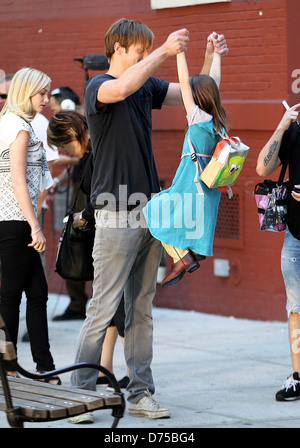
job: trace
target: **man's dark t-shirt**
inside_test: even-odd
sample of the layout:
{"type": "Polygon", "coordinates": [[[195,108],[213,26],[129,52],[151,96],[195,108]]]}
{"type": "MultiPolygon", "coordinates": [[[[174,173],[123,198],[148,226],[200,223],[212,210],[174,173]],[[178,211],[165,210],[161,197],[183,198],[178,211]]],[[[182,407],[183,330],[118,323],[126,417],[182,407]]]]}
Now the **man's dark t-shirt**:
{"type": "MultiPolygon", "coordinates": [[[[300,128],[297,134],[295,143],[291,151],[289,162],[289,182],[291,190],[293,189],[294,185],[300,185],[300,128]]],[[[294,237],[300,240],[300,202],[296,201],[289,192],[288,203],[288,213],[287,222],[289,230],[294,237]]],[[[288,143],[290,139],[292,131],[292,126],[299,126],[295,123],[292,123],[288,130],[284,134],[282,140],[281,146],[279,152],[279,158],[283,164],[288,147],[288,143]]]]}
{"type": "Polygon", "coordinates": [[[166,95],[169,83],[151,76],[140,89],[122,101],[105,105],[97,108],[97,93],[101,83],[114,78],[110,75],[104,74],[92,77],[86,86],[85,95],[85,108],[89,129],[93,155],[94,168],[92,182],[91,201],[95,209],[104,207],[103,196],[99,201],[99,195],[112,194],[118,204],[122,204],[121,208],[126,205],[129,197],[134,194],[140,193],[149,200],[152,193],[157,193],[160,187],[152,149],[152,109],[160,109],[166,95]],[[124,187],[120,198],[120,185],[126,186],[124,195],[124,187]]]}

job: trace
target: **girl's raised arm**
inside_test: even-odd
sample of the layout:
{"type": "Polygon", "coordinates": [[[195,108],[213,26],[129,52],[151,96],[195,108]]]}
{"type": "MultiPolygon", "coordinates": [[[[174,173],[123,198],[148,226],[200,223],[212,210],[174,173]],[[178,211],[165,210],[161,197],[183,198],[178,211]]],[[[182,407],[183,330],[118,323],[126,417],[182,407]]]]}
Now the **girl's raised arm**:
{"type": "Polygon", "coordinates": [[[220,53],[216,51],[217,40],[211,35],[209,38],[212,42],[214,46],[214,52],[213,59],[210,70],[209,74],[215,81],[218,87],[220,86],[221,76],[221,55],[220,53]]]}
{"type": "Polygon", "coordinates": [[[183,101],[185,109],[187,114],[191,111],[195,104],[189,82],[189,73],[186,58],[185,52],[180,52],[182,53],[177,54],[177,65],[178,75],[181,91],[183,101]]]}

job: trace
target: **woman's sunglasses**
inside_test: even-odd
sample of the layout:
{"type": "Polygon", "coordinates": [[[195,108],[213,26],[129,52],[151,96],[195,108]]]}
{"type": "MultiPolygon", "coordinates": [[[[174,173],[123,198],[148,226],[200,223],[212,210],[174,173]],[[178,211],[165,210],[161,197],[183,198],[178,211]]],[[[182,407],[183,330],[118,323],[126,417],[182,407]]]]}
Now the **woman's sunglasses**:
{"type": "Polygon", "coordinates": [[[8,95],[6,94],[0,94],[0,98],[4,100],[6,100],[8,95]]]}

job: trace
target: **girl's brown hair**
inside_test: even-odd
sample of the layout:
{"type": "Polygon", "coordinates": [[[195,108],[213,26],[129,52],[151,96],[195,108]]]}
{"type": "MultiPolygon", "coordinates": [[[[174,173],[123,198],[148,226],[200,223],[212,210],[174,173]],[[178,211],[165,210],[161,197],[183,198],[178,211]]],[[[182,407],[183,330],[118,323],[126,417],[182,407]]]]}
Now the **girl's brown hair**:
{"type": "Polygon", "coordinates": [[[215,128],[217,132],[222,132],[223,128],[227,133],[228,129],[228,124],[226,111],[222,105],[221,99],[218,87],[216,83],[213,78],[208,75],[199,74],[190,77],[190,84],[194,100],[197,105],[204,111],[209,114],[213,116],[213,123],[215,128]]]}
{"type": "Polygon", "coordinates": [[[105,36],[105,41],[106,57],[110,60],[112,56],[115,51],[114,46],[117,41],[127,51],[130,46],[134,44],[141,44],[144,50],[151,51],[152,46],[154,37],[152,32],[147,26],[140,22],[135,20],[129,20],[122,18],[111,25],[105,36]]]}
{"type": "Polygon", "coordinates": [[[62,111],[55,114],[50,120],[47,131],[47,141],[49,146],[58,148],[75,140],[76,140],[84,147],[88,147],[88,128],[86,118],[82,115],[75,111],[71,111],[62,111]]]}

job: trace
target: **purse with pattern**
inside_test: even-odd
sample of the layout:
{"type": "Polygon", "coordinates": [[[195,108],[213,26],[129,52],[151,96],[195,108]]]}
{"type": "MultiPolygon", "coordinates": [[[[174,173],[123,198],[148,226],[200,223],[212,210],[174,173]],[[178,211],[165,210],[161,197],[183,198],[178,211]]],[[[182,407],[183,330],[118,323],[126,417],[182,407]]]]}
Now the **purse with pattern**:
{"type": "Polygon", "coordinates": [[[257,207],[260,230],[263,230],[279,232],[285,231],[287,223],[287,207],[288,197],[290,193],[290,186],[288,181],[284,181],[286,171],[288,164],[291,151],[295,143],[296,137],[298,130],[298,125],[294,122],[291,137],[290,137],[286,154],[279,177],[278,181],[274,181],[267,179],[260,183],[256,184],[254,191],[254,195],[257,207]]]}

